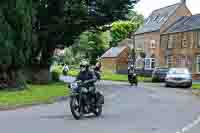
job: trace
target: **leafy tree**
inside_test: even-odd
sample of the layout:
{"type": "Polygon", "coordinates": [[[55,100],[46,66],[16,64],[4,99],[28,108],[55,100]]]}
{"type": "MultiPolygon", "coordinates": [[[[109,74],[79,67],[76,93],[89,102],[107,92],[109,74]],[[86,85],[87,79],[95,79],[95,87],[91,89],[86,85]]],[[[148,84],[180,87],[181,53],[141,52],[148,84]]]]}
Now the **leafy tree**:
{"type": "Polygon", "coordinates": [[[0,1],[0,83],[1,87],[5,88],[6,87],[20,87],[24,86],[24,82],[19,72],[21,68],[23,68],[27,63],[30,58],[32,45],[31,41],[32,39],[32,0],[9,0],[5,1],[0,1]]]}
{"type": "Polygon", "coordinates": [[[84,31],[91,29],[98,29],[98,27],[112,22],[116,20],[123,20],[128,18],[126,16],[133,7],[136,2],[135,0],[116,0],[114,3],[113,0],[82,0],[38,0],[37,3],[37,25],[36,27],[38,35],[39,41],[41,47],[38,47],[35,51],[33,58],[37,58],[40,53],[42,55],[38,63],[46,66],[50,65],[51,58],[53,54],[54,49],[60,45],[69,46],[73,44],[77,37],[84,31]]]}
{"type": "Polygon", "coordinates": [[[136,24],[130,21],[119,21],[112,23],[111,31],[112,41],[112,46],[116,46],[118,42],[122,41],[124,39],[128,38],[130,34],[131,33],[133,32],[138,28],[136,24]]]}
{"type": "Polygon", "coordinates": [[[116,46],[118,42],[122,41],[122,40],[130,37],[132,35],[130,34],[134,32],[141,26],[139,25],[143,24],[143,18],[139,19],[136,18],[140,17],[142,16],[137,16],[136,14],[136,17],[132,19],[130,20],[132,21],[119,21],[113,22],[111,28],[111,32],[112,40],[113,40],[111,44],[113,45],[111,46],[116,46]]]}
{"type": "Polygon", "coordinates": [[[130,37],[131,35],[131,33],[135,32],[140,26],[141,25],[144,23],[144,19],[143,15],[141,15],[136,12],[132,10],[130,10],[130,11],[127,15],[128,20],[124,21],[123,20],[121,21],[117,21],[112,23],[111,28],[111,32],[112,40],[113,40],[111,44],[111,46],[115,46],[119,43],[118,42],[122,41],[122,40],[130,37]]]}
{"type": "Polygon", "coordinates": [[[93,64],[95,63],[97,58],[102,55],[105,51],[105,50],[109,48],[109,44],[111,40],[109,32],[87,32],[89,31],[85,32],[80,35],[79,48],[80,51],[78,51],[84,55],[84,56],[90,60],[91,64],[93,64]]]}
{"type": "Polygon", "coordinates": [[[128,19],[131,21],[136,23],[140,25],[144,23],[144,16],[143,15],[138,13],[135,11],[131,10],[128,15],[128,19]]]}
{"type": "MultiPolygon", "coordinates": [[[[99,29],[98,27],[112,22],[116,20],[122,20],[126,19],[126,14],[133,8],[135,1],[131,0],[116,0],[114,3],[113,0],[53,0],[1,0],[0,3],[0,68],[1,82],[7,86],[13,86],[15,87],[19,85],[17,80],[19,76],[18,71],[23,68],[28,66],[32,66],[39,65],[39,68],[45,68],[49,69],[51,63],[55,48],[63,46],[71,46],[81,33],[87,30],[94,30],[99,29]]],[[[92,41],[88,45],[94,46],[96,43],[92,41]]],[[[38,72],[38,70],[34,71],[31,67],[32,72],[38,72]]],[[[34,76],[37,78],[42,76],[34,76]]],[[[18,82],[22,83],[21,81],[18,82]]]]}

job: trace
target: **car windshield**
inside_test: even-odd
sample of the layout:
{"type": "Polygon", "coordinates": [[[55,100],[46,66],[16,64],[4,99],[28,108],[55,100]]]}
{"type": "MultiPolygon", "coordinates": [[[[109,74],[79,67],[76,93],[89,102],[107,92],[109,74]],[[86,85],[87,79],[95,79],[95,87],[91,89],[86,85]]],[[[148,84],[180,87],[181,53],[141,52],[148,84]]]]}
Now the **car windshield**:
{"type": "Polygon", "coordinates": [[[186,69],[178,68],[180,69],[170,69],[169,74],[189,74],[189,71],[186,69]]]}
{"type": "Polygon", "coordinates": [[[157,71],[164,72],[168,72],[168,69],[160,69],[157,71]]]}

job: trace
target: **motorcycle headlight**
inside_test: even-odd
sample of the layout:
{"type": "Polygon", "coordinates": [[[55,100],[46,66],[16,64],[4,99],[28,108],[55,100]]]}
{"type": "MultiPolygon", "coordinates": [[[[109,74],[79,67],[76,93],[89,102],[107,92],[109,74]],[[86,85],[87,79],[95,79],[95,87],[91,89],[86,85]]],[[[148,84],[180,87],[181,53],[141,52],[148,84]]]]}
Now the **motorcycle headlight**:
{"type": "Polygon", "coordinates": [[[71,82],[70,87],[73,91],[77,89],[78,88],[78,84],[76,83],[72,83],[71,82]]]}

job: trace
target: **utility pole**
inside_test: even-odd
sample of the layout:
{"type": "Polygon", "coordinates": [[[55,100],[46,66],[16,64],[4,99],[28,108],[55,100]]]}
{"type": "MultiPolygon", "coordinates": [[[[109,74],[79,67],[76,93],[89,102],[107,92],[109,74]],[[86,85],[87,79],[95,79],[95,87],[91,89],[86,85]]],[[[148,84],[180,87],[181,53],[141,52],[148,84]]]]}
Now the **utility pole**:
{"type": "Polygon", "coordinates": [[[133,43],[132,52],[131,50],[132,54],[132,64],[135,65],[136,57],[136,51],[135,47],[136,49],[135,44],[135,33],[136,32],[132,33],[132,37],[133,43]],[[134,54],[134,55],[133,56],[133,54],[134,54]]]}

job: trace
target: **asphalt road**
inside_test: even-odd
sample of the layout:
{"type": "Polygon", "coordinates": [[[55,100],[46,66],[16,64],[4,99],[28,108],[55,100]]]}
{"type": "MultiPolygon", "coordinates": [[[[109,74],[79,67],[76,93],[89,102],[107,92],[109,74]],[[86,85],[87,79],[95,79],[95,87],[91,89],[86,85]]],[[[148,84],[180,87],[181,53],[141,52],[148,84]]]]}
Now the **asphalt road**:
{"type": "Polygon", "coordinates": [[[68,101],[69,100],[53,104],[36,106],[28,108],[0,112],[0,132],[3,133],[200,133],[200,98],[192,95],[190,91],[172,88],[165,88],[161,86],[153,84],[140,84],[138,88],[132,87],[125,83],[108,82],[104,81],[99,85],[102,89],[104,93],[106,101],[102,116],[98,118],[92,116],[88,116],[83,119],[78,121],[74,120],[70,112],[68,101]]]}

